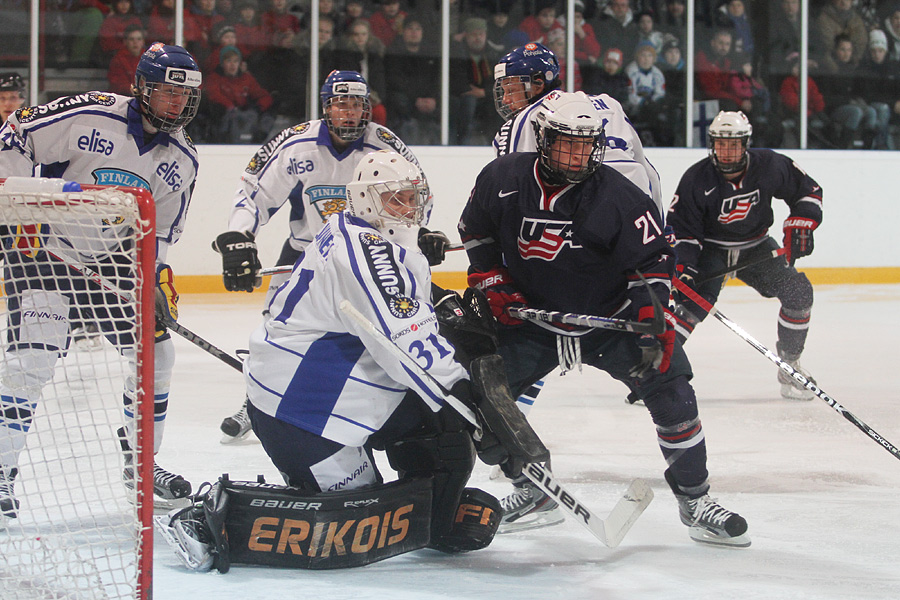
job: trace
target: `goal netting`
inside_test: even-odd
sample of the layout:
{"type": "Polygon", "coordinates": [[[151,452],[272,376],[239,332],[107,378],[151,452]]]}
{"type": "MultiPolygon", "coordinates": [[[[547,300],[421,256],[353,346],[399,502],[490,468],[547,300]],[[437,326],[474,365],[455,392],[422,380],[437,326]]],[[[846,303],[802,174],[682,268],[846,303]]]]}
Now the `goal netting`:
{"type": "Polygon", "coordinates": [[[0,599],[78,599],[149,598],[152,557],[153,370],[155,216],[152,199],[146,190],[88,185],[81,191],[63,191],[60,180],[13,178],[0,181],[0,233],[2,241],[3,314],[0,320],[0,560],[0,599]],[[77,326],[96,333],[86,342],[74,342],[70,331],[77,326]],[[122,476],[126,468],[133,469],[135,483],[128,489],[122,476]],[[125,431],[126,451],[121,444],[118,431],[125,431]]]}

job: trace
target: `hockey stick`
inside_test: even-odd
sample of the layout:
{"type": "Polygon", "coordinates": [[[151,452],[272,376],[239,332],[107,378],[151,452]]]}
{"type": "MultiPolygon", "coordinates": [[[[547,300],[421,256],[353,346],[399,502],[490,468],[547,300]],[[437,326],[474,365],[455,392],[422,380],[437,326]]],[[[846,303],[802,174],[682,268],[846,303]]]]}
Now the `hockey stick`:
{"type": "Polygon", "coordinates": [[[778,366],[781,370],[825,402],[845,418],[871,438],[896,458],[900,460],[900,450],[845,408],[802,374],[793,368],[785,361],[752,337],[735,323],[729,319],[687,285],[676,279],[674,282],[677,288],[704,310],[713,315],[727,327],[752,346],[767,358],[778,366]]]}
{"type": "Polygon", "coordinates": [[[696,286],[740,270],[766,262],[776,257],[785,255],[788,251],[784,248],[779,248],[769,253],[731,266],[726,268],[720,269],[709,274],[701,280],[697,281],[695,285],[696,286]]]}
{"type": "MultiPolygon", "coordinates": [[[[561,506],[608,548],[616,547],[653,499],[653,491],[644,479],[635,479],[605,519],[600,518],[576,498],[560,483],[546,467],[536,463],[532,463],[524,466],[523,474],[547,495],[556,499],[561,506]]],[[[363,327],[380,345],[391,352],[400,361],[402,365],[441,392],[449,405],[459,412],[465,418],[474,424],[474,413],[453,396],[423,368],[375,326],[347,300],[343,300],[338,308],[363,327]]]]}
{"type": "MultiPolygon", "coordinates": [[[[241,361],[215,346],[198,335],[157,310],[156,315],[166,327],[213,356],[239,371],[243,371],[241,361]]],[[[96,285],[118,296],[127,302],[133,302],[134,296],[130,291],[122,290],[107,278],[86,266],[76,264],[65,257],[44,248],[45,252],[51,257],[64,264],[96,285]]]]}
{"type": "MultiPolygon", "coordinates": [[[[292,271],[294,265],[281,265],[267,268],[262,268],[259,272],[260,276],[264,276],[289,273],[292,271]]],[[[464,246],[461,244],[453,244],[448,247],[446,251],[450,252],[454,251],[463,250],[464,246]]]]}

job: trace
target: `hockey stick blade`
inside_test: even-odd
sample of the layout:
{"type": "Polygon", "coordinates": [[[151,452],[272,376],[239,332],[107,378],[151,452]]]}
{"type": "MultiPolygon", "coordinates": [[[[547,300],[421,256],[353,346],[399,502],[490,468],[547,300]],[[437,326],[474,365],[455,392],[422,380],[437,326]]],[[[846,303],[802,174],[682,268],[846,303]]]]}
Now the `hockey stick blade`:
{"type": "MultiPolygon", "coordinates": [[[[523,468],[523,473],[548,495],[557,499],[560,505],[605,545],[611,548],[619,544],[626,533],[653,498],[653,493],[644,480],[636,480],[615,507],[606,521],[598,517],[558,482],[547,468],[537,463],[530,463],[523,468]]],[[[359,324],[382,346],[392,352],[406,368],[416,373],[424,381],[433,383],[438,389],[443,390],[446,401],[466,419],[475,418],[474,412],[447,392],[431,375],[377,328],[346,299],[339,304],[339,309],[359,324]]]]}
{"type": "Polygon", "coordinates": [[[772,259],[786,254],[787,250],[784,248],[778,248],[770,253],[742,263],[738,263],[729,267],[712,272],[702,279],[696,282],[694,286],[698,286],[707,282],[740,270],[753,266],[767,262],[772,259]]]}
{"type": "Polygon", "coordinates": [[[781,370],[825,402],[831,407],[900,461],[900,450],[822,390],[818,386],[796,370],[780,357],[767,348],[719,311],[702,297],[677,278],[674,282],[677,288],[704,310],[713,315],[727,327],[771,361],[777,365],[781,370]]]}
{"type": "MultiPolygon", "coordinates": [[[[277,266],[264,268],[259,271],[260,276],[265,276],[290,273],[292,270],[294,265],[281,265],[277,266]]],[[[447,248],[447,252],[459,251],[464,249],[463,244],[452,244],[447,248]]]]}
{"type": "Polygon", "coordinates": [[[554,477],[546,467],[536,463],[525,465],[523,472],[537,487],[556,500],[560,506],[607,547],[614,548],[618,546],[633,525],[651,502],[654,496],[653,492],[646,480],[640,479],[633,480],[628,489],[613,508],[606,519],[602,519],[572,496],[554,477]]]}

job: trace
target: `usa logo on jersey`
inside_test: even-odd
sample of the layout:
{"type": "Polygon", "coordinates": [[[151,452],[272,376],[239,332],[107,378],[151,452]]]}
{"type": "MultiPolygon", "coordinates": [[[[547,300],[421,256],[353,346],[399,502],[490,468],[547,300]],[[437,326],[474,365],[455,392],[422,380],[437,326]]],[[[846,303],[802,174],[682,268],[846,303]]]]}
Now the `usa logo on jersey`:
{"type": "Polygon", "coordinates": [[[575,241],[571,221],[561,221],[542,219],[523,218],[517,242],[520,255],[525,259],[539,259],[549,261],[553,261],[566,246],[573,248],[582,248],[581,244],[575,241]]]}
{"type": "Polygon", "coordinates": [[[747,218],[753,206],[759,203],[759,190],[754,190],[748,193],[731,197],[724,200],[721,206],[719,215],[717,220],[721,223],[727,224],[743,220],[747,218]]]}

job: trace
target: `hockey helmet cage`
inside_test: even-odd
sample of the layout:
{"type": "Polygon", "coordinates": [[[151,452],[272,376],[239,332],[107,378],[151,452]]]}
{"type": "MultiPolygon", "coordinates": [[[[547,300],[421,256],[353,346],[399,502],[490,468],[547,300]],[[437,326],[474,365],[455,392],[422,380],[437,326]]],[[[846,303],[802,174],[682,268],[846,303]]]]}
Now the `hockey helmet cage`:
{"type": "Polygon", "coordinates": [[[543,99],[535,112],[534,127],[541,173],[550,184],[578,183],[585,180],[602,165],[606,142],[602,117],[594,104],[584,92],[580,91],[574,93],[554,91],[543,99]]]}
{"type": "Polygon", "coordinates": [[[345,186],[350,213],[366,221],[391,240],[409,248],[417,247],[418,232],[425,216],[425,208],[430,195],[427,183],[420,168],[394,151],[383,150],[365,155],[355,168],[351,181],[345,186]]]}
{"type": "Polygon", "coordinates": [[[533,92],[533,85],[541,81],[544,85],[541,95],[545,95],[560,86],[559,74],[560,68],[556,54],[540,43],[532,42],[513,50],[500,59],[494,68],[494,85],[493,90],[495,109],[504,120],[509,119],[538,98],[537,94],[533,92]]]}
{"type": "Polygon", "coordinates": [[[360,138],[371,120],[371,105],[369,97],[370,91],[368,84],[362,75],[355,71],[346,71],[334,70],[327,77],[320,91],[323,117],[330,132],[345,142],[352,142],[360,138]],[[331,106],[350,98],[357,99],[362,110],[361,116],[348,118],[344,115],[340,118],[333,118],[331,112],[331,106]]]}
{"type": "Polygon", "coordinates": [[[715,167],[722,173],[728,174],[741,172],[745,170],[749,161],[748,151],[752,134],[752,126],[745,114],[740,111],[721,111],[714,118],[708,129],[708,153],[715,167]],[[741,152],[740,157],[737,161],[723,162],[717,154],[715,148],[716,139],[741,139],[741,152]]]}
{"type": "Polygon", "coordinates": [[[15,72],[8,72],[4,73],[0,73],[0,92],[4,92],[17,91],[23,94],[25,89],[25,83],[21,75],[15,72]]]}
{"type": "Polygon", "coordinates": [[[202,76],[199,66],[191,54],[182,47],[156,42],[149,47],[140,58],[135,74],[135,81],[133,91],[140,103],[142,114],[153,127],[166,133],[176,133],[188,124],[196,115],[199,107],[202,76]]]}

